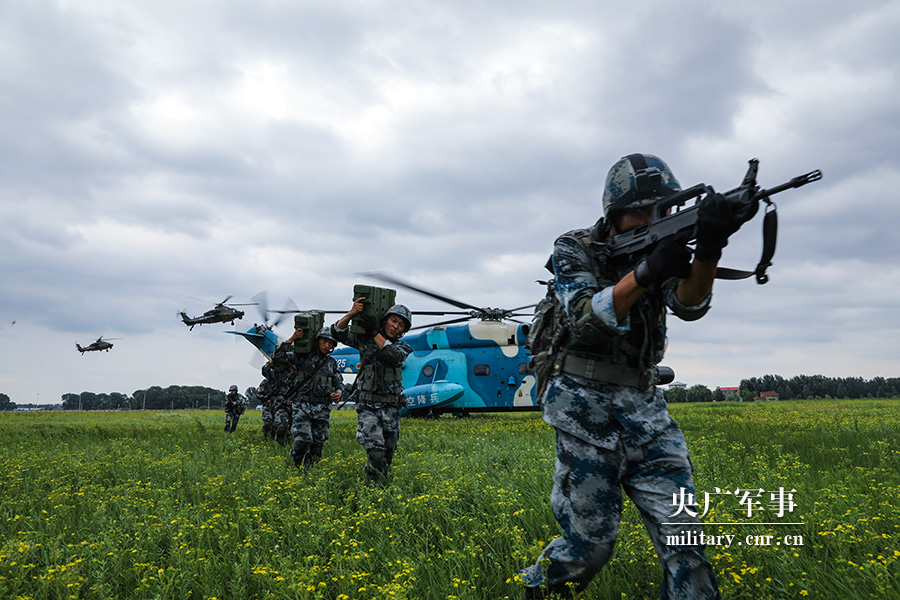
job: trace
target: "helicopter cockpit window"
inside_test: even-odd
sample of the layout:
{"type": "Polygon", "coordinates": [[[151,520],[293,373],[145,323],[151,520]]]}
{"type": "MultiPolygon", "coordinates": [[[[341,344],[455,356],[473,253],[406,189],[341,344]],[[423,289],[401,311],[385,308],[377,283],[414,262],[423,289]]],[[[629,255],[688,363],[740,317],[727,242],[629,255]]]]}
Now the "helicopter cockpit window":
{"type": "Polygon", "coordinates": [[[431,377],[433,376],[435,371],[434,366],[429,364],[425,366],[422,370],[422,375],[426,377],[431,377]]]}
{"type": "Polygon", "coordinates": [[[490,366],[486,364],[480,364],[474,366],[474,375],[479,376],[486,376],[490,374],[490,366]]]}

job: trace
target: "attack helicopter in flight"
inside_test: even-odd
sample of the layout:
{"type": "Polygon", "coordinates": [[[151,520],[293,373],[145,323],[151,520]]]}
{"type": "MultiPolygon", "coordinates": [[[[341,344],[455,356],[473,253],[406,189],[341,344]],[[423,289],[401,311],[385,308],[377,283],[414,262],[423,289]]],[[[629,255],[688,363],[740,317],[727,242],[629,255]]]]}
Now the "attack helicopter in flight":
{"type": "Polygon", "coordinates": [[[255,303],[239,304],[226,304],[233,296],[229,295],[223,301],[216,304],[214,308],[207,311],[198,317],[189,317],[184,311],[180,312],[181,320],[192,329],[195,325],[217,323],[223,323],[230,322],[233,326],[235,321],[243,318],[245,312],[232,307],[239,306],[248,306],[255,305],[255,303]]]}
{"type": "Polygon", "coordinates": [[[77,350],[81,352],[82,356],[85,352],[100,351],[104,350],[108,352],[114,345],[108,340],[118,340],[122,338],[109,338],[105,339],[101,337],[98,340],[88,345],[83,347],[77,342],[75,343],[77,350]]]}
{"type": "MultiPolygon", "coordinates": [[[[446,413],[494,412],[535,410],[539,408],[535,399],[535,378],[529,366],[530,356],[525,346],[530,325],[515,318],[532,316],[531,312],[519,312],[531,308],[533,304],[511,309],[479,307],[413,286],[398,279],[379,273],[363,274],[393,286],[417,292],[456,307],[459,311],[412,311],[413,316],[448,316],[453,318],[433,324],[413,327],[403,338],[413,349],[403,367],[403,383],[407,404],[403,415],[423,415],[446,413]]],[[[257,325],[245,332],[227,332],[244,337],[269,359],[280,341],[269,324],[257,325]]],[[[359,370],[359,352],[351,347],[341,347],[331,353],[343,373],[356,374],[359,370]]],[[[344,315],[347,311],[324,311],[344,315]]]]}

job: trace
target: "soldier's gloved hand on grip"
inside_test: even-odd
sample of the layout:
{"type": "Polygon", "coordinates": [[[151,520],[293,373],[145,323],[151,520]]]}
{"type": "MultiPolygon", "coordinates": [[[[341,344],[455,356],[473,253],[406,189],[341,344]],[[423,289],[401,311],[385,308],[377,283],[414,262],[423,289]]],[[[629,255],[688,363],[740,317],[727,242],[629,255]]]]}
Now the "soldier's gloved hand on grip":
{"type": "Polygon", "coordinates": [[[378,332],[378,327],[374,316],[367,314],[363,314],[356,318],[358,323],[363,329],[368,337],[374,337],[378,332]]]}
{"type": "Polygon", "coordinates": [[[647,288],[654,283],[659,283],[671,277],[686,278],[691,274],[691,253],[683,243],[679,243],[673,238],[666,238],[658,244],[652,252],[635,266],[634,273],[635,280],[640,287],[647,288]]]}
{"type": "Polygon", "coordinates": [[[706,197],[700,204],[697,215],[697,259],[702,262],[717,262],[721,256],[721,251],[727,244],[728,238],[740,228],[743,223],[753,217],[759,204],[752,201],[746,210],[740,211],[721,194],[715,193],[706,197]]]}

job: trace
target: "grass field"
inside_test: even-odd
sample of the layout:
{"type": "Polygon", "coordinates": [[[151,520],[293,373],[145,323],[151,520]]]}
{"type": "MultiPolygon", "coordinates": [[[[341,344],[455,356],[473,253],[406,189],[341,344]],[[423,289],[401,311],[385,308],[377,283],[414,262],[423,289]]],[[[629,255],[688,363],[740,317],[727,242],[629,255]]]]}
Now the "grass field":
{"type": "MultiPolygon", "coordinates": [[[[321,463],[302,472],[292,467],[285,448],[261,441],[259,412],[247,411],[234,435],[223,433],[223,412],[145,412],[99,413],[0,413],[0,598],[45,599],[373,599],[517,599],[522,592],[514,574],[532,561],[558,530],[548,505],[554,459],[553,432],[536,413],[404,421],[392,484],[384,488],[367,486],[360,477],[365,454],[355,441],[355,412],[332,413],[332,434],[321,463]]],[[[707,552],[718,574],[724,598],[900,598],[900,400],[674,405],[669,408],[688,438],[700,502],[710,493],[705,523],[739,522],[735,525],[707,525],[705,533],[761,541],[771,534],[770,545],[710,545],[707,552]],[[715,492],[765,489],[758,498],[765,509],[748,517],[738,495],[715,492]],[[797,506],[775,519],[768,493],[783,487],[797,506]]],[[[586,592],[585,598],[658,598],[661,572],[634,505],[627,504],[614,558],[586,592]]]]}

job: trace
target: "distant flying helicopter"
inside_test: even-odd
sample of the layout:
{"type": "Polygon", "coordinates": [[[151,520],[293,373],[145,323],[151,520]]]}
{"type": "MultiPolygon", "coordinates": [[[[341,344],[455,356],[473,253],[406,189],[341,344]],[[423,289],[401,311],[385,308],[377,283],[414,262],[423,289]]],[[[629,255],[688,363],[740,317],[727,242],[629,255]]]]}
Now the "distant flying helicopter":
{"type": "Polygon", "coordinates": [[[192,329],[195,325],[217,323],[224,323],[229,322],[233,325],[236,320],[242,319],[245,313],[232,307],[237,306],[250,306],[257,303],[239,304],[226,304],[232,296],[228,296],[221,302],[216,304],[214,308],[207,311],[198,317],[190,317],[184,312],[180,313],[182,321],[192,329]]]}
{"type": "Polygon", "coordinates": [[[82,355],[86,352],[106,350],[108,352],[114,345],[107,340],[118,340],[122,338],[111,338],[105,339],[101,337],[96,341],[84,347],[83,347],[76,342],[76,349],[81,352],[82,355]]]}
{"type": "MultiPolygon", "coordinates": [[[[481,308],[413,286],[395,278],[378,273],[366,273],[370,277],[429,296],[464,310],[458,311],[412,311],[413,315],[448,316],[457,315],[447,321],[416,327],[402,338],[414,349],[403,366],[403,382],[407,403],[403,415],[425,415],[430,414],[537,410],[534,387],[535,379],[529,367],[530,356],[525,346],[529,324],[517,321],[516,317],[531,317],[531,313],[518,312],[535,306],[529,305],[510,310],[498,308],[481,308]],[[462,324],[470,319],[476,322],[462,324]]],[[[247,332],[226,332],[244,336],[269,359],[280,340],[268,325],[255,325],[247,332]]],[[[341,347],[331,353],[343,373],[354,374],[359,371],[359,352],[353,348],[341,347]]],[[[347,311],[326,311],[343,314],[347,311]]]]}

